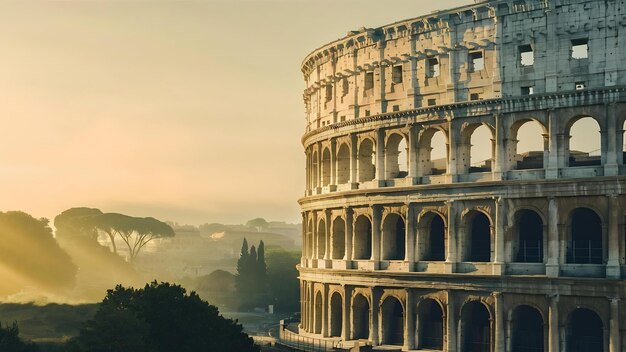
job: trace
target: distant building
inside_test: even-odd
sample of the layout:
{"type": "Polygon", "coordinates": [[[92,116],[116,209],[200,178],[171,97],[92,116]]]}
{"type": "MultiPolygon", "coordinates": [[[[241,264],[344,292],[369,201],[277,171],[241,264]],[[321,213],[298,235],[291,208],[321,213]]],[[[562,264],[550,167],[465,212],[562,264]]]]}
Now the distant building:
{"type": "Polygon", "coordinates": [[[626,254],[626,169],[623,150],[626,109],[626,9],[623,2],[611,0],[502,0],[481,2],[375,28],[363,28],[311,52],[301,65],[305,80],[306,129],[302,140],[306,154],[306,191],[301,201],[304,245],[300,267],[302,318],[299,328],[302,343],[336,342],[348,347],[357,343],[407,350],[477,351],[626,352],[625,258],[626,254]],[[592,117],[600,128],[598,153],[570,151],[570,130],[583,117],[592,117]],[[518,154],[518,131],[527,123],[539,124],[543,149],[518,154]],[[491,158],[478,164],[472,160],[472,134],[484,125],[490,133],[491,158]],[[445,157],[440,161],[430,157],[433,148],[443,148],[445,157]],[[440,145],[433,144],[435,134],[442,137],[440,145]]]}

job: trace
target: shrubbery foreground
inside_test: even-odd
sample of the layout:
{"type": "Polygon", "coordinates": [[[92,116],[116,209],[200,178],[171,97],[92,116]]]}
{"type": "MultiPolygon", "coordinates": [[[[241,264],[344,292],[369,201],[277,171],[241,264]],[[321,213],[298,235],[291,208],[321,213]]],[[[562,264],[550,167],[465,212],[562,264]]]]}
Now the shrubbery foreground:
{"type": "Polygon", "coordinates": [[[194,292],[187,294],[186,290],[180,286],[167,283],[158,283],[154,281],[142,289],[126,288],[120,285],[109,291],[101,303],[94,317],[85,323],[78,336],[69,341],[67,347],[69,352],[111,352],[134,351],[157,352],[187,352],[210,351],[239,352],[260,351],[251,338],[242,331],[242,326],[235,321],[222,317],[216,307],[204,301],[194,292]]]}

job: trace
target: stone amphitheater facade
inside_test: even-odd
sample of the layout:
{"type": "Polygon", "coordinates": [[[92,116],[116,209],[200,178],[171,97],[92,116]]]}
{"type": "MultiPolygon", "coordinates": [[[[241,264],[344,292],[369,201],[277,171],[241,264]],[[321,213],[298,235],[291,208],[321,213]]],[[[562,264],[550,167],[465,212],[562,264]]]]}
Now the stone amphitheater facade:
{"type": "Polygon", "coordinates": [[[358,344],[401,350],[485,351],[626,352],[626,302],[621,302],[626,295],[626,168],[623,150],[626,106],[626,2],[613,0],[503,0],[481,2],[375,28],[363,28],[311,52],[301,64],[305,80],[306,129],[302,140],[306,155],[306,191],[301,200],[304,247],[300,266],[301,312],[299,335],[334,341],[343,346],[358,344]],[[598,155],[570,151],[570,130],[580,119],[589,117],[597,122],[599,137],[598,155]],[[518,131],[527,123],[539,124],[543,150],[518,154],[518,131]],[[491,132],[491,158],[478,165],[472,161],[472,134],[483,125],[491,132]],[[435,134],[443,135],[445,158],[436,160],[431,156],[435,134]]]}

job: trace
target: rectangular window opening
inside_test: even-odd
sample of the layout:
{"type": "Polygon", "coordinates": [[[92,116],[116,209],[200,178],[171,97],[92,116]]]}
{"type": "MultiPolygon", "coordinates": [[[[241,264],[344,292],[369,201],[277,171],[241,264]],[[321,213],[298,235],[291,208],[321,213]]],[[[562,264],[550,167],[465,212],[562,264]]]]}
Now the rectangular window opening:
{"type": "Polygon", "coordinates": [[[576,82],[575,85],[575,89],[578,90],[584,90],[586,87],[586,83],[584,82],[576,82]]]}
{"type": "Polygon", "coordinates": [[[573,39],[571,42],[572,46],[571,57],[574,59],[587,59],[589,56],[589,50],[588,41],[587,37],[582,39],[573,39]]]}
{"type": "Polygon", "coordinates": [[[374,73],[372,72],[366,72],[365,75],[365,79],[364,86],[365,90],[372,89],[373,89],[374,85],[374,73]]]}
{"type": "Polygon", "coordinates": [[[326,102],[327,102],[332,100],[333,91],[333,89],[332,85],[327,85],[326,87],[325,98],[326,102]]]}
{"type": "Polygon", "coordinates": [[[521,87],[521,95],[525,96],[526,95],[533,95],[534,93],[534,87],[532,86],[527,86],[525,87],[521,87]]]}
{"type": "Polygon", "coordinates": [[[477,52],[470,52],[469,55],[469,72],[475,72],[483,70],[485,66],[485,62],[484,60],[483,53],[479,51],[475,51],[477,52]]]}
{"type": "Polygon", "coordinates": [[[436,99],[428,99],[427,103],[429,107],[430,106],[435,106],[437,104],[436,99]]]}
{"type": "Polygon", "coordinates": [[[392,71],[392,82],[395,84],[399,84],[403,82],[403,69],[402,65],[396,65],[398,66],[393,66],[392,71]]]}
{"type": "Polygon", "coordinates": [[[480,96],[480,93],[471,93],[470,96],[470,100],[473,101],[482,100],[480,96]]]}
{"type": "Polygon", "coordinates": [[[343,115],[341,116],[340,117],[340,122],[345,122],[346,121],[346,117],[347,116],[343,115]]]}
{"type": "Polygon", "coordinates": [[[342,83],[342,96],[346,96],[348,94],[349,90],[349,82],[347,78],[343,78],[342,83]]]}
{"type": "Polygon", "coordinates": [[[438,77],[440,74],[440,67],[439,63],[438,58],[429,58],[427,62],[427,76],[432,78],[433,77],[438,77]]]}
{"type": "Polygon", "coordinates": [[[370,110],[365,110],[365,115],[366,117],[370,116],[370,110]]]}
{"type": "Polygon", "coordinates": [[[523,66],[530,66],[534,65],[534,53],[532,48],[531,45],[521,45],[523,46],[519,46],[520,64],[523,66]]]}
{"type": "Polygon", "coordinates": [[[392,110],[394,112],[400,111],[400,106],[398,105],[393,105],[392,110]]]}

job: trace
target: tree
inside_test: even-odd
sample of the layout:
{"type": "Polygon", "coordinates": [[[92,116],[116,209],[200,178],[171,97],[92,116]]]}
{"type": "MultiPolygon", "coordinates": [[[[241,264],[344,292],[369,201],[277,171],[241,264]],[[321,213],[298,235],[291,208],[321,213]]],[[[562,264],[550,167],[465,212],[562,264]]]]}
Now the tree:
{"type": "Polygon", "coordinates": [[[26,343],[22,341],[19,337],[19,329],[17,323],[13,322],[11,326],[7,325],[3,329],[0,325],[0,351],[7,352],[36,352],[40,349],[33,343],[26,343]]]}
{"type": "Polygon", "coordinates": [[[248,310],[255,307],[264,306],[268,303],[267,294],[267,289],[266,274],[264,252],[264,245],[262,240],[259,245],[259,251],[256,250],[255,246],[251,246],[249,252],[247,240],[244,237],[240,257],[237,263],[236,288],[240,303],[239,308],[244,310],[248,310]]]}
{"type": "Polygon", "coordinates": [[[257,232],[261,232],[268,228],[269,223],[264,219],[262,218],[254,218],[256,219],[249,220],[246,224],[247,227],[251,227],[255,229],[256,229],[257,232]]]}
{"type": "Polygon", "coordinates": [[[220,316],[217,308],[200,299],[195,292],[187,293],[181,286],[164,283],[159,284],[155,281],[140,289],[126,288],[120,285],[108,291],[93,319],[84,324],[79,335],[67,343],[70,352],[102,351],[113,352],[132,351],[165,352],[175,351],[182,352],[212,351],[255,352],[260,351],[250,337],[244,333],[240,324],[220,316]]]}
{"type": "Polygon", "coordinates": [[[299,308],[299,289],[298,272],[296,268],[301,256],[301,252],[290,252],[282,250],[273,250],[268,252],[267,261],[267,274],[270,293],[274,300],[275,304],[277,310],[287,312],[297,311],[299,308]]]}
{"type": "Polygon", "coordinates": [[[74,286],[77,269],[67,253],[62,249],[54,238],[46,218],[36,219],[30,215],[19,211],[0,212],[0,276],[3,280],[0,284],[0,294],[8,294],[16,292],[26,287],[35,286],[40,288],[57,290],[70,288],[74,286]]]}

